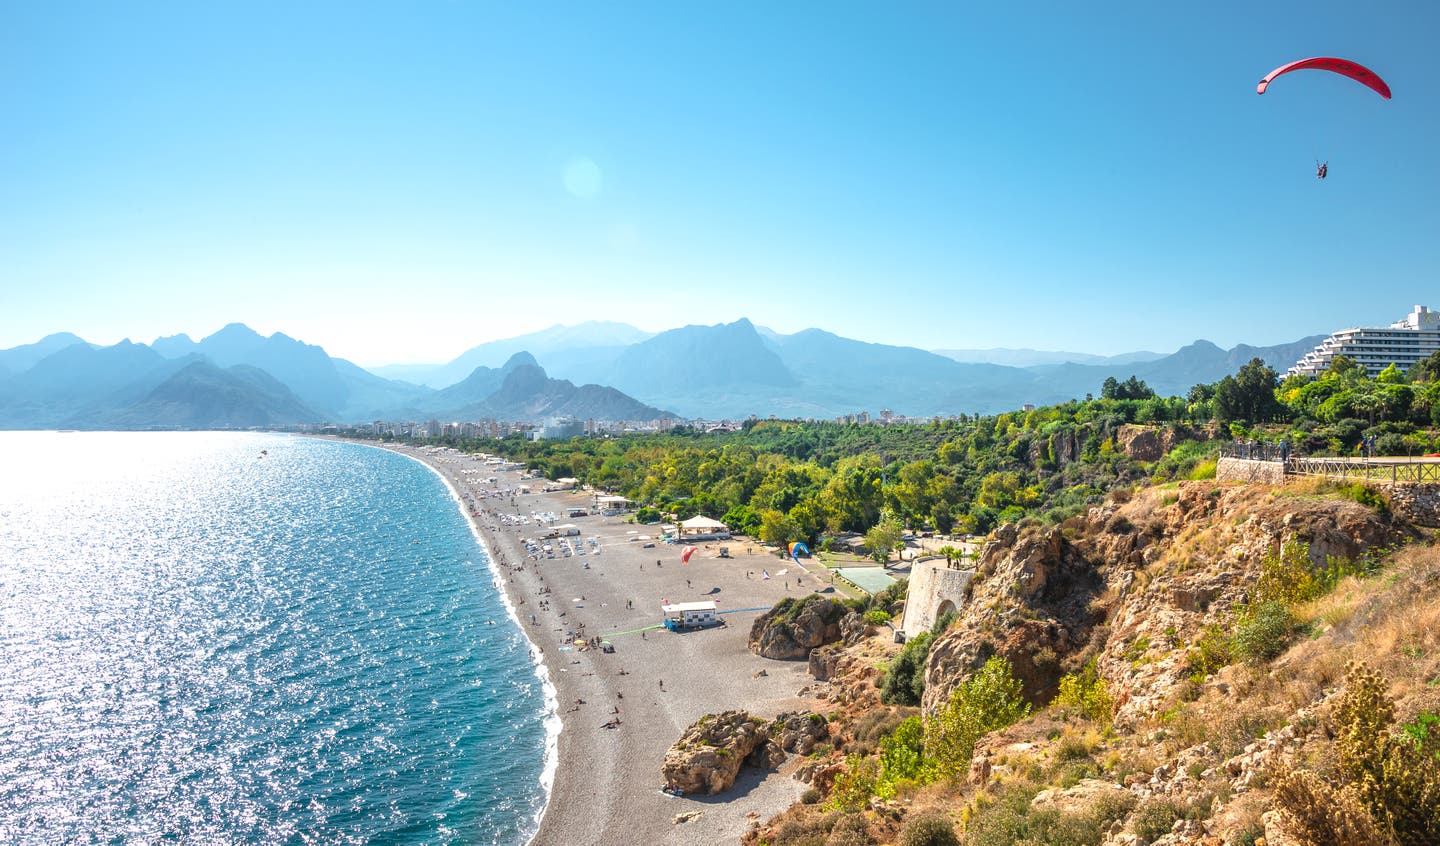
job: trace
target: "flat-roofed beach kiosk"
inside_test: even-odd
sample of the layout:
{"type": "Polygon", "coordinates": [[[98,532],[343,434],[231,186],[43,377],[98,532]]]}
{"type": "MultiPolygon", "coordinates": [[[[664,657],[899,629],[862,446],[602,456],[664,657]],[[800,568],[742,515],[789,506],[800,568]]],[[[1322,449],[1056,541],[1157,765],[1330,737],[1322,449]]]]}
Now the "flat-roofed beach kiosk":
{"type": "Polygon", "coordinates": [[[664,626],[672,631],[716,625],[719,621],[717,603],[712,600],[680,603],[662,603],[662,611],[665,616],[664,626]]]}

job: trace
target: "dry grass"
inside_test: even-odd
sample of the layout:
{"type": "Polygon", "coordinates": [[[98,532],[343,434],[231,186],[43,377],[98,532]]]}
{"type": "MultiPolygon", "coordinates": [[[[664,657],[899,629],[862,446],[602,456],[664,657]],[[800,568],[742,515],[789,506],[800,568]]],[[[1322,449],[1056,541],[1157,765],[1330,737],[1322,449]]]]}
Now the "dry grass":
{"type": "Polygon", "coordinates": [[[1285,484],[1275,490],[1280,496],[1297,497],[1320,497],[1334,492],[1335,484],[1325,477],[1315,476],[1292,476],[1287,478],[1285,484]]]}
{"type": "Polygon", "coordinates": [[[1294,609],[1295,616],[1304,624],[1317,626],[1321,631],[1348,625],[1363,601],[1374,595],[1373,581],[1350,576],[1340,581],[1332,592],[1322,597],[1300,605],[1294,609]]]}

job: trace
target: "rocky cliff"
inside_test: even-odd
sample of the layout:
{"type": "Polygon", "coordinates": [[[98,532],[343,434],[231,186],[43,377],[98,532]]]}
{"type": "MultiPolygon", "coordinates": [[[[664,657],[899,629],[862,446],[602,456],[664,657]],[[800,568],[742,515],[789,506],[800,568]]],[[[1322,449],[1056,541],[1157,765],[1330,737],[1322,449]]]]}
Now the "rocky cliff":
{"type": "Polygon", "coordinates": [[[873,637],[853,648],[834,643],[810,654],[815,683],[803,691],[829,707],[831,754],[816,754],[795,772],[819,794],[817,805],[797,805],[748,834],[747,841],[782,846],[828,842],[844,821],[849,844],[901,842],[927,817],[938,816],[965,844],[1066,843],[1111,846],[1440,842],[1440,550],[1368,491],[1311,480],[1275,487],[1197,482],[1118,494],[1061,525],[1005,526],[981,549],[973,598],[954,625],[933,642],[926,660],[925,720],[990,655],[1006,656],[1036,711],[1008,728],[981,736],[961,776],[929,784],[900,781],[887,788],[883,744],[915,710],[880,704],[878,685],[896,648],[873,637]],[[1245,652],[1256,608],[1279,606],[1283,624],[1258,651],[1245,652]],[[1268,599],[1284,575],[1324,580],[1320,588],[1268,599]],[[1064,682],[1073,696],[1077,678],[1099,693],[1098,700],[1055,697],[1064,674],[1083,670],[1064,682]],[[867,778],[876,780],[868,796],[856,792],[867,778]]]}
{"type": "MultiPolygon", "coordinates": [[[[845,607],[834,599],[812,594],[803,598],[785,599],[755,620],[748,640],[750,649],[762,657],[780,660],[806,659],[812,649],[841,640],[844,634],[842,626],[847,613],[845,607]]],[[[856,623],[852,621],[850,625],[853,630],[856,623]]]]}
{"type": "Polygon", "coordinates": [[[958,681],[996,652],[1009,659],[1030,701],[1043,705],[1054,695],[1059,678],[1093,659],[1119,691],[1116,720],[1122,724],[1154,713],[1172,688],[1186,678],[1186,647],[1246,597],[1259,576],[1262,561],[1288,544],[1303,544],[1318,565],[1330,558],[1351,559],[1410,538],[1414,530],[1382,513],[1349,500],[1285,494],[1274,489],[1195,482],[1168,489],[1152,488],[1124,502],[1111,501],[1059,526],[1002,527],[982,549],[971,602],[961,610],[960,620],[931,647],[926,670],[925,709],[945,701],[958,681]]]}

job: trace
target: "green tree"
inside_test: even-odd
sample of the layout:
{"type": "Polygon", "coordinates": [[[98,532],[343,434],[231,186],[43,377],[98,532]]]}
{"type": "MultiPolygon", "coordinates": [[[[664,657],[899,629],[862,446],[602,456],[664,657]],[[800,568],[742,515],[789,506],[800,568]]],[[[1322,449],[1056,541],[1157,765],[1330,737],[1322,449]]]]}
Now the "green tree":
{"type": "Polygon", "coordinates": [[[1376,381],[1382,384],[1393,385],[1401,385],[1405,384],[1409,381],[1404,373],[1392,362],[1381,373],[1376,376],[1376,381]]]}
{"type": "Polygon", "coordinates": [[[925,663],[934,635],[924,632],[908,641],[902,649],[890,662],[881,685],[881,701],[886,703],[913,706],[920,705],[924,689],[924,675],[925,663]]]}
{"type": "Polygon", "coordinates": [[[748,505],[737,505],[725,513],[722,520],[730,529],[740,534],[757,535],[761,526],[761,519],[758,513],[748,505]]]}
{"type": "Polygon", "coordinates": [[[1217,384],[1215,394],[1216,414],[1224,422],[1241,420],[1251,423],[1270,422],[1283,414],[1284,408],[1277,399],[1275,393],[1278,386],[1278,375],[1259,358],[1254,358],[1233,376],[1227,376],[1217,384]]]}
{"type": "Polygon", "coordinates": [[[880,771],[877,792],[883,799],[893,797],[895,784],[902,780],[920,780],[923,774],[924,759],[923,754],[924,730],[922,720],[916,715],[904,720],[887,736],[879,744],[880,771]]]}
{"type": "Polygon", "coordinates": [[[991,656],[982,668],[955,688],[948,703],[925,723],[925,754],[928,767],[937,779],[960,776],[968,769],[976,742],[986,734],[1010,725],[1029,714],[1030,706],[1022,697],[1022,684],[1014,677],[1010,663],[1002,655],[991,656]]]}
{"type": "Polygon", "coordinates": [[[1347,381],[1353,381],[1364,377],[1365,371],[1357,361],[1348,355],[1340,354],[1332,358],[1325,372],[1325,378],[1336,378],[1347,381]]]}
{"type": "Polygon", "coordinates": [[[1435,352],[1412,367],[1410,375],[1413,381],[1425,383],[1440,382],[1440,352],[1435,352]]]}
{"type": "Polygon", "coordinates": [[[786,514],[776,509],[765,509],[760,516],[761,520],[759,532],[759,538],[763,543],[786,544],[800,539],[801,533],[796,523],[786,514]]]}
{"type": "Polygon", "coordinates": [[[899,521],[888,515],[875,526],[865,533],[865,545],[870,549],[872,558],[878,563],[884,565],[888,563],[891,552],[900,547],[904,530],[899,521]]]}
{"type": "Polygon", "coordinates": [[[942,501],[934,504],[931,509],[931,521],[937,531],[943,534],[948,534],[956,524],[950,505],[942,501]]]}

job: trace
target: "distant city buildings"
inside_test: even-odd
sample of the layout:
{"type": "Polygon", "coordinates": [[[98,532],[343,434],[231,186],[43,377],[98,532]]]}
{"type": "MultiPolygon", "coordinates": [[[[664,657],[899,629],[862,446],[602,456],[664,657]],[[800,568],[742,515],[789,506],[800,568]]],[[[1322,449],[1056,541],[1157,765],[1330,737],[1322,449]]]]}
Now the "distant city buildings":
{"type": "Polygon", "coordinates": [[[1336,356],[1344,355],[1354,360],[1373,378],[1392,364],[1404,371],[1440,350],[1440,314],[1422,305],[1416,305],[1409,315],[1385,328],[1352,328],[1336,331],[1289,369],[1287,375],[1306,375],[1314,377],[1327,370],[1336,356]]]}
{"type": "MultiPolygon", "coordinates": [[[[490,418],[474,421],[390,421],[380,420],[354,425],[339,425],[331,423],[283,427],[290,431],[331,433],[354,432],[370,436],[403,439],[455,438],[460,439],[503,438],[513,435],[521,435],[532,440],[559,439],[574,437],[607,437],[631,433],[664,432],[681,426],[708,433],[736,432],[762,421],[753,415],[745,420],[696,418],[692,419],[660,418],[649,420],[614,421],[591,418],[583,420],[569,417],[551,417],[540,423],[498,420],[490,418]]],[[[863,411],[834,418],[835,422],[843,424],[888,426],[923,425],[950,420],[965,420],[965,415],[910,417],[885,408],[876,418],[863,411]]]]}
{"type": "Polygon", "coordinates": [[[566,439],[580,436],[586,433],[586,423],[567,417],[554,417],[546,420],[543,426],[533,429],[530,434],[532,440],[559,439],[566,439]]]}

